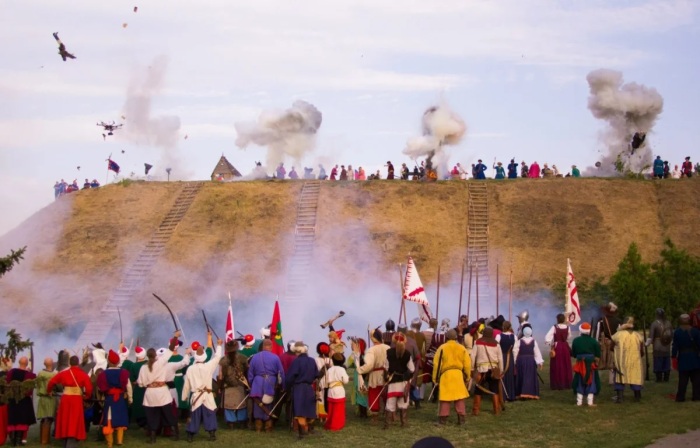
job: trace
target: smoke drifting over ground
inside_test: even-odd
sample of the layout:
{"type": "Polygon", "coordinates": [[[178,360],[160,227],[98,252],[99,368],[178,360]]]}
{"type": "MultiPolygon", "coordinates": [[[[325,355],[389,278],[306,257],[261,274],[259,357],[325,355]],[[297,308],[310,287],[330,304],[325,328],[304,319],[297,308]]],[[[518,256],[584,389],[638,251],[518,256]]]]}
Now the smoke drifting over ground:
{"type": "Polygon", "coordinates": [[[168,64],[168,59],[164,55],[154,59],[150,66],[142,68],[135,72],[127,88],[126,98],[121,114],[125,121],[124,128],[117,135],[133,144],[151,146],[162,149],[161,160],[156,163],[156,170],[161,172],[167,168],[171,168],[173,172],[173,178],[183,178],[189,175],[180,161],[177,145],[180,137],[179,133],[181,122],[179,116],[169,115],[155,115],[153,108],[154,98],[161,94],[164,87],[168,64]]]}
{"type": "Polygon", "coordinates": [[[427,161],[434,163],[442,174],[447,167],[448,155],[444,146],[459,144],[466,131],[465,123],[444,101],[439,105],[428,108],[424,113],[422,119],[422,125],[423,135],[409,139],[403,153],[415,160],[420,157],[427,157],[427,161]]]}
{"type": "Polygon", "coordinates": [[[266,166],[272,168],[285,161],[288,156],[298,162],[315,148],[316,134],[322,123],[322,114],[315,106],[305,101],[298,100],[293,103],[292,107],[284,111],[274,110],[263,111],[256,122],[238,122],[234,125],[238,135],[236,145],[243,150],[251,144],[267,147],[266,166]]]}
{"type": "Polygon", "coordinates": [[[648,137],[645,143],[635,150],[629,145],[636,133],[650,134],[663,108],[663,98],[655,89],[635,83],[623,83],[623,73],[605,68],[590,72],[587,76],[590,92],[588,106],[593,116],[607,122],[608,128],[600,135],[606,151],[600,160],[601,164],[599,169],[591,168],[587,171],[600,175],[616,175],[615,162],[619,156],[629,170],[639,172],[652,163],[652,150],[648,137]]]}

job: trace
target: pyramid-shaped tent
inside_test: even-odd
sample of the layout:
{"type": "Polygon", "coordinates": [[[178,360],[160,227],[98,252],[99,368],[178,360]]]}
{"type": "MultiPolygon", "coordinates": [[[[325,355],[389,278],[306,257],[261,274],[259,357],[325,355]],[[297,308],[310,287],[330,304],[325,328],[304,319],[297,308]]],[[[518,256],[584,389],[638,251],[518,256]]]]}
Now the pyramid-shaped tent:
{"type": "Polygon", "coordinates": [[[211,175],[211,181],[230,181],[237,177],[242,177],[241,173],[229,162],[223,154],[222,155],[211,175]]]}

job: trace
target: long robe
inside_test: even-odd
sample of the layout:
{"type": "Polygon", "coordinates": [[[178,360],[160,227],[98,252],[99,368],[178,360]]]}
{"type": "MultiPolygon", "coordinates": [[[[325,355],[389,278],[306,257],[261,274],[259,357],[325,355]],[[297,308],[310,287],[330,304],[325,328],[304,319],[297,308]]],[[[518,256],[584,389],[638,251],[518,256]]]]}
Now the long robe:
{"type": "Polygon", "coordinates": [[[89,376],[78,366],[73,366],[60,372],[50,380],[47,386],[47,393],[51,393],[56,385],[60,385],[64,387],[63,394],[60,400],[56,416],[55,433],[55,438],[59,439],[68,438],[74,438],[80,440],[85,440],[86,436],[85,422],[83,404],[83,398],[88,399],[92,394],[93,387],[89,376]]]}
{"type": "Polygon", "coordinates": [[[102,420],[101,424],[105,426],[109,424],[114,428],[125,428],[129,426],[129,419],[127,402],[131,397],[131,390],[129,378],[129,373],[126,369],[118,368],[109,368],[99,374],[97,381],[97,388],[104,394],[105,400],[102,416],[102,420]]]}
{"type": "MultiPolygon", "coordinates": [[[[27,430],[29,426],[36,423],[36,419],[33,406],[33,389],[31,389],[19,400],[10,399],[7,404],[8,416],[8,431],[23,431],[27,430]]],[[[16,368],[10,370],[6,376],[7,385],[11,387],[11,382],[16,381],[20,383],[36,379],[36,374],[23,369],[16,368]]]]}
{"type": "Polygon", "coordinates": [[[251,387],[250,396],[258,405],[254,407],[254,418],[261,420],[267,420],[271,417],[259,407],[264,395],[275,397],[276,387],[279,379],[284,385],[285,375],[281,362],[278,356],[269,351],[263,350],[256,354],[251,358],[248,372],[248,381],[251,387]]]}
{"type": "Polygon", "coordinates": [[[46,391],[49,380],[54,377],[57,373],[55,370],[49,371],[45,370],[40,371],[36,379],[36,389],[38,397],[36,419],[55,418],[55,416],[58,404],[57,398],[53,396],[49,396],[46,391]]]}
{"type": "Polygon", "coordinates": [[[455,401],[464,399],[470,396],[464,381],[469,379],[471,375],[471,358],[465,347],[453,340],[449,340],[439,347],[435,355],[434,366],[432,374],[432,382],[439,385],[439,401],[455,401]]]}
{"type": "Polygon", "coordinates": [[[200,424],[203,424],[206,431],[213,431],[217,429],[216,416],[216,411],[217,407],[214,396],[212,387],[213,375],[217,368],[222,356],[222,347],[219,345],[210,360],[205,362],[196,362],[188,368],[185,378],[181,399],[188,401],[192,414],[186,430],[190,433],[194,433],[198,432],[200,424]]]}
{"type": "Polygon", "coordinates": [[[286,379],[286,389],[291,390],[292,396],[293,413],[295,417],[317,418],[316,405],[316,396],[312,385],[318,374],[318,370],[317,365],[314,359],[309,357],[305,352],[297,356],[295,360],[291,363],[286,379]]]}
{"type": "Polygon", "coordinates": [[[571,387],[572,377],[571,354],[568,342],[568,338],[570,333],[568,326],[565,324],[559,324],[552,327],[545,338],[546,342],[554,349],[555,357],[550,359],[550,388],[553,390],[565,390],[571,387]]]}
{"type": "Polygon", "coordinates": [[[145,420],[145,413],[143,405],[143,401],[146,389],[138,384],[137,382],[141,368],[146,364],[146,360],[133,362],[129,360],[125,360],[121,367],[129,372],[129,379],[132,385],[133,402],[131,408],[131,418],[133,421],[142,422],[145,420]]]}
{"type": "Polygon", "coordinates": [[[222,407],[227,410],[237,410],[246,408],[246,400],[244,399],[246,395],[247,373],[247,358],[236,351],[233,364],[230,359],[231,353],[222,358],[219,363],[220,367],[220,380],[219,385],[224,388],[223,402],[222,407]]]}
{"type": "Polygon", "coordinates": [[[504,363],[503,378],[502,376],[503,384],[504,398],[509,401],[515,401],[516,397],[515,386],[515,364],[513,354],[513,350],[514,346],[517,341],[514,334],[511,332],[506,333],[501,333],[499,343],[503,355],[504,363]]]}
{"type": "Polygon", "coordinates": [[[643,339],[639,334],[629,329],[617,331],[611,338],[615,344],[614,351],[614,356],[615,366],[620,374],[616,376],[615,382],[619,384],[640,385],[644,384],[641,352],[643,344],[643,339]]]}
{"type": "Polygon", "coordinates": [[[516,365],[516,395],[518,398],[539,399],[539,379],[537,373],[537,367],[544,363],[537,343],[532,337],[525,337],[516,342],[514,349],[514,354],[516,365]]]}
{"type": "Polygon", "coordinates": [[[353,370],[353,386],[351,394],[351,404],[360,406],[365,408],[368,406],[367,395],[367,390],[363,376],[358,371],[358,367],[364,363],[364,356],[353,352],[348,359],[347,366],[353,370]]]}

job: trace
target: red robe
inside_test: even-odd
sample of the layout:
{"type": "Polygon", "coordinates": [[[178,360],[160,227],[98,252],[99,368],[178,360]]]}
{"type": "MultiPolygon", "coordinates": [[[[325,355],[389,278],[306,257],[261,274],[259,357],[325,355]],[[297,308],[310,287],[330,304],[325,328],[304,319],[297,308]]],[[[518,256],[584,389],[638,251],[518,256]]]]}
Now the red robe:
{"type": "Polygon", "coordinates": [[[55,428],[55,438],[59,439],[70,438],[75,438],[79,440],[85,440],[86,436],[83,403],[83,399],[90,399],[93,387],[89,376],[78,366],[74,366],[55,375],[49,382],[47,386],[47,393],[51,393],[56,385],[61,385],[65,387],[75,387],[84,388],[83,395],[64,393],[60,400],[59,406],[57,412],[55,428]]]}

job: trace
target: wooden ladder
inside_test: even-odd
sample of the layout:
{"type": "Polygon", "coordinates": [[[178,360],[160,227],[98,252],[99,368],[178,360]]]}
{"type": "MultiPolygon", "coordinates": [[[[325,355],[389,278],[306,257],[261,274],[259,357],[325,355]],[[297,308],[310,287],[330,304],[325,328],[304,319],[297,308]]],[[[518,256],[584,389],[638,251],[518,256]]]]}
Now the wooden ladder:
{"type": "MultiPolygon", "coordinates": [[[[472,294],[476,292],[476,281],[478,277],[479,303],[488,303],[490,294],[489,251],[488,204],[487,182],[482,181],[469,181],[468,186],[469,197],[468,202],[467,261],[472,267],[472,278],[475,285],[472,294]]],[[[470,316],[471,321],[484,316],[470,316]]]]}

